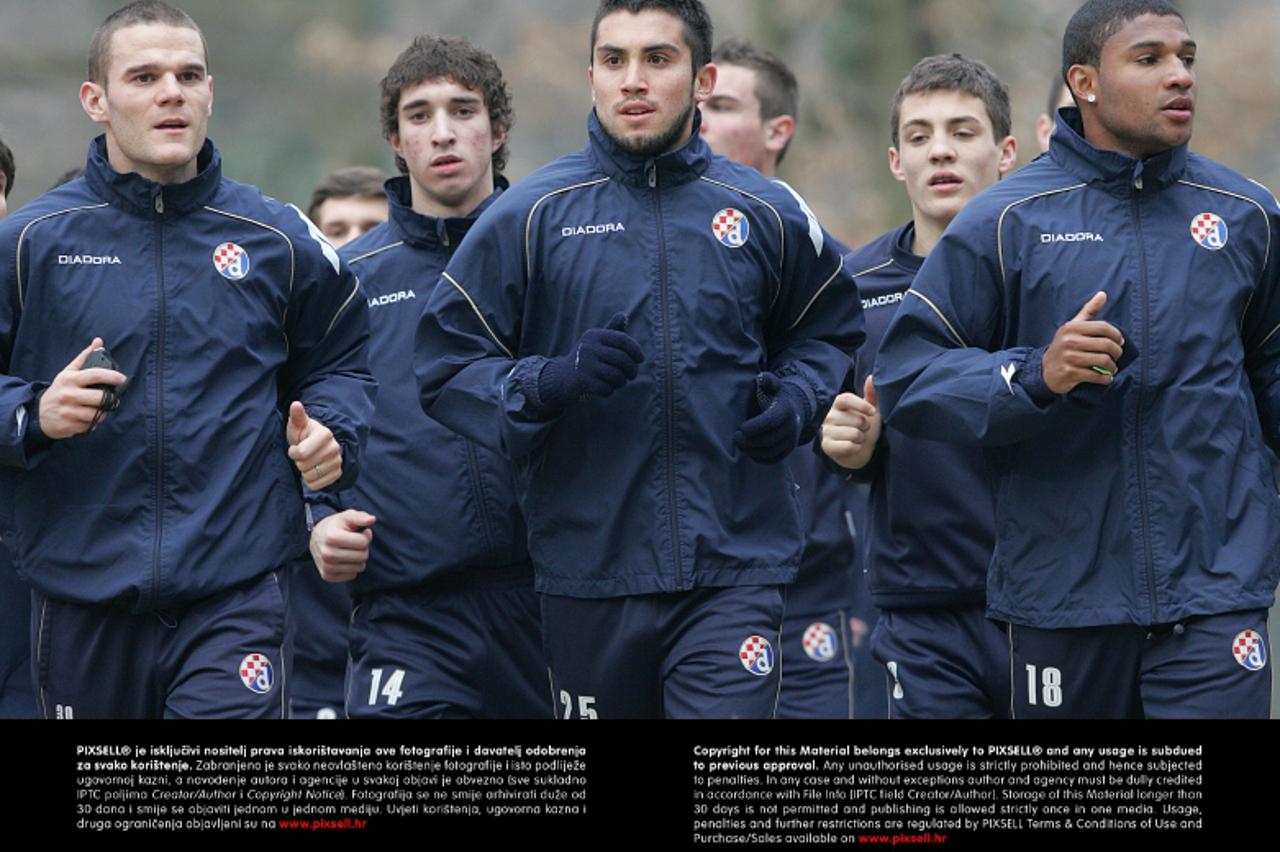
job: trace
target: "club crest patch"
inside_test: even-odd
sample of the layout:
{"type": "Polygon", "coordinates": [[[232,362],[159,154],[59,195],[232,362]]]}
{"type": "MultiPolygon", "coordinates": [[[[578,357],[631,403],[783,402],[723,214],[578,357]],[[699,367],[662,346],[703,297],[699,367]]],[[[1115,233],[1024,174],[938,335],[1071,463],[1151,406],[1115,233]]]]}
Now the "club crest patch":
{"type": "Polygon", "coordinates": [[[1213,251],[1219,250],[1225,246],[1228,240],[1228,226],[1217,214],[1203,213],[1196,216],[1192,221],[1190,229],[1192,237],[1201,247],[1213,251]]]}
{"type": "Polygon", "coordinates": [[[721,244],[731,248],[740,248],[748,242],[750,229],[749,222],[744,213],[734,208],[725,208],[716,213],[712,222],[712,233],[721,244]]]}
{"type": "Polygon", "coordinates": [[[754,675],[763,677],[769,675],[774,666],[774,654],[770,642],[762,636],[754,635],[749,637],[741,644],[739,652],[740,661],[747,670],[754,675]]]}
{"type": "Polygon", "coordinates": [[[1243,667],[1251,671],[1258,671],[1264,668],[1266,664],[1266,650],[1261,634],[1252,630],[1244,630],[1236,635],[1232,643],[1232,653],[1238,663],[1243,667]]]}
{"type": "Polygon", "coordinates": [[[815,661],[821,663],[829,662],[835,658],[837,649],[837,644],[835,632],[831,626],[825,623],[818,622],[809,625],[803,636],[803,647],[806,655],[815,661]]]}
{"type": "Polygon", "coordinates": [[[229,280],[240,280],[248,274],[250,267],[250,260],[246,251],[236,243],[226,242],[219,245],[213,252],[213,263],[218,272],[225,278],[229,280]]]}
{"type": "Polygon", "coordinates": [[[268,658],[263,654],[253,653],[246,656],[239,665],[239,673],[241,680],[250,691],[260,694],[265,694],[271,691],[274,685],[274,675],[273,668],[268,658]]]}

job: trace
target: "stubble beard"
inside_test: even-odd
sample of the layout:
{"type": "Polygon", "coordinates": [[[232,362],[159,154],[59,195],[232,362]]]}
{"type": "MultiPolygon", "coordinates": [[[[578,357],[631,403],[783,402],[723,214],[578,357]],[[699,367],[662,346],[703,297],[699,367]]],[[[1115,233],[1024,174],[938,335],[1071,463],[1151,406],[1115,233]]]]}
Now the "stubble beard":
{"type": "Polygon", "coordinates": [[[686,128],[696,108],[692,93],[687,108],[667,127],[660,132],[626,138],[617,137],[602,123],[606,133],[613,142],[629,153],[641,157],[659,156],[673,150],[685,141],[686,128]]]}

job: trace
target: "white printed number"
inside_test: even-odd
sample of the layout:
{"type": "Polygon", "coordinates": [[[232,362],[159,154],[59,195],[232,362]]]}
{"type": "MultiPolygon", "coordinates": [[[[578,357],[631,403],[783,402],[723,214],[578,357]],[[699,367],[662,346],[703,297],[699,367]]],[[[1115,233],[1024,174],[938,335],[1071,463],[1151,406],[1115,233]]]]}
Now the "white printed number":
{"type": "MultiPolygon", "coordinates": [[[[593,705],[596,699],[592,696],[580,695],[578,699],[578,719],[598,719],[597,713],[593,705]]],[[[564,707],[563,719],[572,718],[573,699],[567,691],[561,690],[560,699],[564,707]]]]}
{"type": "Polygon", "coordinates": [[[1037,704],[1037,692],[1041,692],[1041,702],[1048,707],[1056,707],[1062,704],[1062,686],[1060,669],[1053,667],[1045,667],[1041,670],[1040,677],[1041,683],[1037,685],[1037,667],[1032,664],[1026,664],[1029,704],[1033,706],[1037,704]]]}
{"type": "Polygon", "coordinates": [[[401,688],[405,673],[404,669],[395,669],[388,677],[385,684],[379,689],[382,679],[383,669],[374,667],[371,671],[371,683],[368,700],[370,706],[376,705],[380,694],[387,699],[387,706],[394,706],[403,693],[401,688]]]}

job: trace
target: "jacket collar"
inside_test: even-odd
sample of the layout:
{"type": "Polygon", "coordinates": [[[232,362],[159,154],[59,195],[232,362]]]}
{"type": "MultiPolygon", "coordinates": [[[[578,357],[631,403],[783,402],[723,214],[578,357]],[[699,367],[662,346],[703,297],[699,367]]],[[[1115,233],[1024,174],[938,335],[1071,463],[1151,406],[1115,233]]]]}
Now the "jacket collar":
{"type": "Polygon", "coordinates": [[[85,173],[86,180],[95,193],[109,203],[144,217],[181,215],[197,209],[212,201],[221,184],[221,160],[219,152],[210,140],[206,140],[197,157],[198,174],[189,181],[173,184],[159,184],[133,172],[120,174],[108,163],[105,134],[93,140],[90,144],[85,173]]]}
{"type": "Polygon", "coordinates": [[[1087,183],[1098,183],[1108,191],[1118,195],[1155,191],[1176,182],[1186,170],[1187,145],[1177,146],[1140,161],[1120,153],[1096,148],[1085,139],[1079,110],[1073,106],[1059,109],[1049,153],[1052,159],[1069,172],[1087,183]]]}
{"type": "Polygon", "coordinates": [[[610,176],[636,186],[648,187],[652,170],[656,167],[657,185],[670,186],[694,180],[706,171],[712,156],[710,149],[700,135],[701,111],[696,109],[691,137],[684,145],[672,152],[656,157],[642,157],[625,150],[606,133],[593,109],[588,119],[590,155],[600,169],[610,176]]]}
{"type": "Polygon", "coordinates": [[[925,258],[913,253],[912,249],[915,237],[915,228],[914,221],[909,221],[895,232],[892,244],[891,257],[898,266],[913,272],[918,272],[922,266],[925,258]]]}
{"type": "Polygon", "coordinates": [[[410,179],[406,176],[392,177],[384,185],[388,200],[390,220],[402,239],[409,244],[419,248],[434,249],[441,247],[456,247],[476,220],[510,185],[505,177],[498,175],[495,179],[495,190],[467,215],[456,217],[435,217],[415,212],[412,207],[410,179]]]}

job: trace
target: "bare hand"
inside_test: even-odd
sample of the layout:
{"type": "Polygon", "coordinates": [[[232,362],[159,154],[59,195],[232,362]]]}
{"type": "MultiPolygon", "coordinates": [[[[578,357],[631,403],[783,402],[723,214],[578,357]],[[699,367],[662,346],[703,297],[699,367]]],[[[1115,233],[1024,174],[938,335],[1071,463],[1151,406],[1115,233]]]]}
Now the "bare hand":
{"type": "Polygon", "coordinates": [[[1124,340],[1120,331],[1107,322],[1095,320],[1107,300],[1105,292],[1098,292],[1089,300],[1075,317],[1059,328],[1043,358],[1042,369],[1044,382],[1054,393],[1065,394],[1081,383],[1111,384],[1117,371],[1116,362],[1122,357],[1124,340]]]}
{"type": "Polygon", "coordinates": [[[864,384],[864,397],[860,398],[852,393],[842,393],[837,396],[823,423],[821,448],[824,453],[844,469],[856,470],[865,467],[872,458],[882,427],[872,375],[868,375],[864,384]]]}
{"type": "Polygon", "coordinates": [[[40,397],[39,408],[40,429],[49,438],[59,440],[90,431],[97,417],[100,423],[105,416],[99,410],[104,401],[105,391],[90,386],[102,384],[117,386],[125,384],[128,378],[117,371],[100,368],[84,370],[82,366],[93,351],[103,346],[101,338],[96,339],[61,371],[40,397]]]}
{"type": "Polygon", "coordinates": [[[354,579],[366,569],[370,546],[373,537],[372,526],[376,521],[375,516],[356,510],[347,510],[327,517],[315,524],[310,537],[310,552],[321,576],[327,582],[346,582],[354,579]]]}
{"type": "Polygon", "coordinates": [[[320,490],[338,481],[342,474],[342,453],[340,445],[330,430],[320,422],[309,417],[306,413],[302,403],[295,401],[290,406],[286,435],[289,446],[288,453],[301,474],[306,485],[313,490],[320,490]]]}

